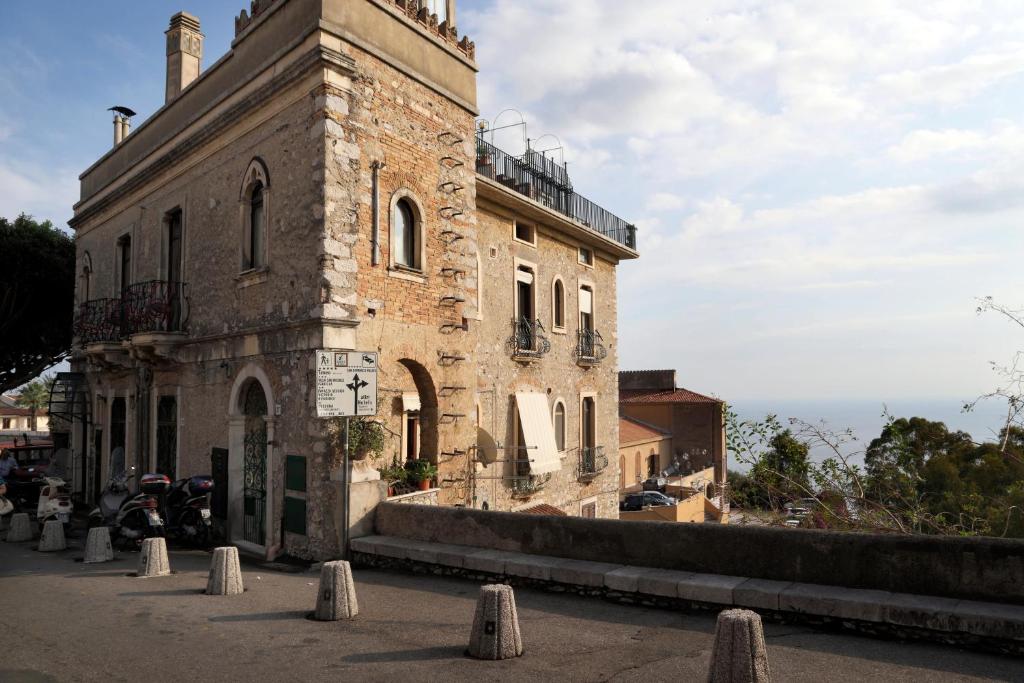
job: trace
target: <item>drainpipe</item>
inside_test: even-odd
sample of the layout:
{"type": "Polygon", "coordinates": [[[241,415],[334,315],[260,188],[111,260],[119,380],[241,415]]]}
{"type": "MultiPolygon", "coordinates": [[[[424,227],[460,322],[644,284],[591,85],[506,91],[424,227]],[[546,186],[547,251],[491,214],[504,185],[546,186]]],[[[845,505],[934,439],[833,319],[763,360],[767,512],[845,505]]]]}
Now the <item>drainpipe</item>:
{"type": "Polygon", "coordinates": [[[372,235],[371,239],[372,251],[371,266],[377,266],[380,262],[379,201],[379,171],[386,165],[378,160],[371,163],[372,175],[372,235]]]}

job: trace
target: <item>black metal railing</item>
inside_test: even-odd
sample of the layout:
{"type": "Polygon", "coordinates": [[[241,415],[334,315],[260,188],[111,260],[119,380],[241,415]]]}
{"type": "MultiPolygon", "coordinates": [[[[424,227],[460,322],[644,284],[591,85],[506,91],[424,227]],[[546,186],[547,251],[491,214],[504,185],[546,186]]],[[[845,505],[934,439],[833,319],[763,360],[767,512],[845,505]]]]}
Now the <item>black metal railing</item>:
{"type": "Polygon", "coordinates": [[[632,249],[636,249],[636,227],[582,196],[574,191],[565,168],[532,149],[521,157],[511,155],[485,141],[479,134],[476,141],[476,173],[491,179],[564,215],[590,229],[632,249]]]}
{"type": "Polygon", "coordinates": [[[604,360],[607,356],[607,348],[602,344],[603,340],[599,332],[595,330],[582,329],[577,332],[577,342],[573,351],[573,355],[577,363],[588,365],[595,365],[604,360]]]}
{"type": "Polygon", "coordinates": [[[81,304],[73,324],[73,333],[79,344],[87,344],[119,341],[122,337],[122,323],[123,309],[119,298],[104,298],[88,301],[81,304]]]}
{"type": "Polygon", "coordinates": [[[579,472],[578,478],[581,480],[588,480],[595,477],[608,467],[609,463],[607,456],[605,455],[603,446],[596,446],[594,447],[583,447],[580,449],[579,472]]]}
{"type": "Polygon", "coordinates": [[[544,334],[545,330],[539,320],[531,320],[524,318],[516,318],[511,321],[513,331],[507,343],[510,354],[516,358],[539,358],[550,351],[550,342],[544,334]]]}
{"type": "Polygon", "coordinates": [[[540,475],[529,475],[519,476],[513,479],[511,483],[512,491],[513,496],[523,497],[532,495],[543,489],[546,484],[550,481],[552,475],[548,473],[540,475]]]}
{"type": "Polygon", "coordinates": [[[154,280],[132,284],[128,289],[124,298],[126,334],[162,332],[183,332],[189,316],[189,302],[186,292],[187,288],[186,283],[154,280]]]}

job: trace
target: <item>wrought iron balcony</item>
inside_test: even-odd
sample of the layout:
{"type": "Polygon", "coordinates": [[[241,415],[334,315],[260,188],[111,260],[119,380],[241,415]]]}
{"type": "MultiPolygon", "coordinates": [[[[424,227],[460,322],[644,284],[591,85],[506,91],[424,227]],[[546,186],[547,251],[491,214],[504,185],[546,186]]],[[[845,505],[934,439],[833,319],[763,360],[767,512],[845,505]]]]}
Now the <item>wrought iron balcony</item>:
{"type": "Polygon", "coordinates": [[[537,359],[550,352],[550,342],[544,334],[545,330],[539,320],[531,320],[524,318],[518,318],[511,321],[513,333],[507,341],[507,345],[511,356],[516,360],[529,362],[537,359]]]}
{"type": "Polygon", "coordinates": [[[588,481],[593,479],[609,466],[609,462],[607,456],[605,455],[603,446],[597,446],[595,447],[584,447],[580,449],[580,456],[578,478],[581,481],[588,481]]]}
{"type": "Polygon", "coordinates": [[[512,496],[519,498],[528,497],[542,490],[550,480],[552,475],[548,473],[541,475],[524,475],[518,476],[511,481],[512,487],[512,496]]]}
{"type": "Polygon", "coordinates": [[[482,134],[478,134],[476,142],[476,169],[477,173],[508,187],[518,193],[524,195],[590,229],[631,249],[636,249],[636,227],[573,191],[566,169],[534,150],[529,150],[521,157],[512,156],[484,140],[482,134]]]}
{"type": "Polygon", "coordinates": [[[189,300],[186,294],[186,283],[152,280],[131,285],[126,292],[123,303],[124,307],[125,334],[129,335],[143,333],[179,333],[185,331],[189,315],[189,300]]]}
{"type": "Polygon", "coordinates": [[[123,310],[120,298],[104,298],[88,301],[81,304],[73,324],[74,336],[82,346],[104,342],[116,342],[122,339],[123,310]]]}
{"type": "Polygon", "coordinates": [[[577,334],[577,342],[573,352],[574,358],[578,364],[590,366],[598,364],[607,357],[607,348],[602,344],[603,340],[599,332],[595,330],[580,329],[577,334]]]}

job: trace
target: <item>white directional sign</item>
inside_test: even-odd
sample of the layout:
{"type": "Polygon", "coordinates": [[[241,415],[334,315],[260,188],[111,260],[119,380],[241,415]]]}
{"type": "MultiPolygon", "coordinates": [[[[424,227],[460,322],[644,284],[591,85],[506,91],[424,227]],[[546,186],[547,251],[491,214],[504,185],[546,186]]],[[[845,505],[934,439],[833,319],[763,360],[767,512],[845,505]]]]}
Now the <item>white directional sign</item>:
{"type": "Polygon", "coordinates": [[[316,374],[317,384],[316,402],[317,416],[321,418],[361,416],[374,416],[377,412],[377,384],[378,358],[376,352],[334,351],[317,350],[316,355],[317,370],[316,374]]]}

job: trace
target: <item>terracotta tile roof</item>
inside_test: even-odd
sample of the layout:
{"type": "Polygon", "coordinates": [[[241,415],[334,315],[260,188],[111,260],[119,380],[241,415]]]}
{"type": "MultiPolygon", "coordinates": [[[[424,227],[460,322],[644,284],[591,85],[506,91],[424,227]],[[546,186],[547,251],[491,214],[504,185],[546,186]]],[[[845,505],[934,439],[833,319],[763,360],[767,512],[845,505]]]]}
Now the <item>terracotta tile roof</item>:
{"type": "Polygon", "coordinates": [[[568,516],[566,513],[559,509],[547,504],[538,504],[538,505],[518,511],[518,513],[547,516],[568,516]]]}
{"type": "Polygon", "coordinates": [[[619,444],[626,444],[666,438],[671,434],[652,425],[629,418],[624,417],[620,417],[619,422],[619,444]]]}
{"type": "Polygon", "coordinates": [[[620,403],[634,404],[649,403],[679,403],[702,404],[711,404],[722,403],[720,399],[707,396],[686,389],[676,388],[678,389],[661,391],[657,390],[620,390],[620,403]]]}
{"type": "MultiPolygon", "coordinates": [[[[0,415],[7,417],[10,416],[16,416],[27,417],[31,416],[31,410],[26,408],[0,406],[0,415]]],[[[40,409],[36,411],[36,417],[45,417],[47,413],[46,413],[45,409],[40,409]]]]}

